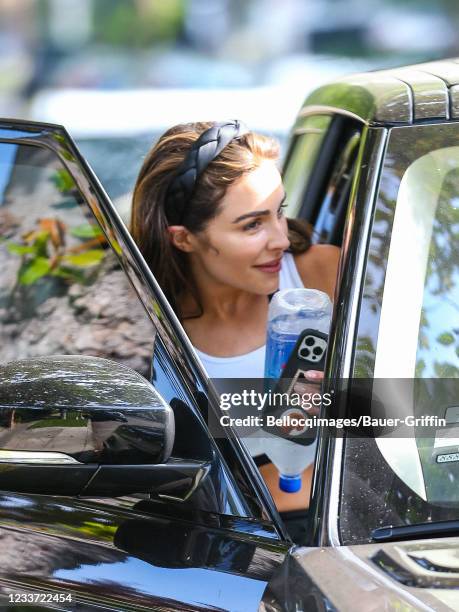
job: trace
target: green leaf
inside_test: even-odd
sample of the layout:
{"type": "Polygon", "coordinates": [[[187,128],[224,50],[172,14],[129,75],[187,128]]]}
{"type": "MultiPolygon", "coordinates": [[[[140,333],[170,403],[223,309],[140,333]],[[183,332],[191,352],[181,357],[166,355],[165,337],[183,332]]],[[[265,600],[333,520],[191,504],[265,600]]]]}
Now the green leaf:
{"type": "Polygon", "coordinates": [[[453,365],[448,363],[441,363],[435,362],[434,365],[435,375],[440,378],[459,378],[459,369],[453,365]]]}
{"type": "Polygon", "coordinates": [[[60,192],[64,193],[71,190],[75,187],[75,183],[69,172],[65,169],[56,171],[52,178],[52,179],[55,184],[57,188],[60,192]]]}
{"type": "Polygon", "coordinates": [[[159,305],[155,300],[152,305],[154,311],[156,315],[159,319],[162,319],[162,313],[159,305]]]}
{"type": "Polygon", "coordinates": [[[76,237],[85,239],[98,237],[103,235],[102,231],[99,226],[88,224],[84,224],[71,229],[70,234],[76,237]]]}
{"type": "Polygon", "coordinates": [[[371,353],[375,353],[375,350],[373,344],[372,339],[368,337],[361,337],[363,338],[359,338],[359,340],[357,348],[358,351],[366,351],[371,353]]]}
{"type": "Polygon", "coordinates": [[[60,266],[52,271],[52,276],[60,277],[69,280],[85,284],[87,280],[85,274],[81,271],[67,268],[60,266]]]}
{"type": "Polygon", "coordinates": [[[41,257],[37,257],[22,266],[19,272],[18,279],[19,283],[23,285],[28,285],[32,284],[42,277],[49,273],[51,267],[50,262],[47,258],[41,257]]]}
{"type": "Polygon", "coordinates": [[[111,245],[115,252],[119,254],[120,255],[122,254],[122,250],[117,240],[113,240],[111,243],[111,245]]]}
{"type": "Polygon", "coordinates": [[[421,359],[422,360],[420,360],[416,362],[415,373],[416,378],[418,378],[422,377],[423,373],[425,370],[426,366],[425,361],[421,359]]]}
{"type": "Polygon", "coordinates": [[[100,263],[104,257],[105,253],[101,248],[96,250],[89,250],[83,253],[78,254],[74,255],[68,255],[64,257],[65,261],[70,264],[76,266],[81,267],[85,267],[94,265],[100,263]]]}
{"type": "Polygon", "coordinates": [[[24,254],[31,254],[35,253],[35,251],[34,247],[30,246],[22,245],[14,243],[9,243],[7,246],[8,251],[13,254],[23,255],[24,254]]]}
{"type": "Polygon", "coordinates": [[[38,256],[45,257],[45,259],[48,255],[47,250],[47,245],[50,238],[50,233],[47,231],[43,231],[38,234],[33,243],[33,247],[38,256]]]}
{"type": "Polygon", "coordinates": [[[449,332],[444,332],[437,337],[437,341],[443,345],[450,345],[455,342],[454,341],[454,335],[449,332]]]}

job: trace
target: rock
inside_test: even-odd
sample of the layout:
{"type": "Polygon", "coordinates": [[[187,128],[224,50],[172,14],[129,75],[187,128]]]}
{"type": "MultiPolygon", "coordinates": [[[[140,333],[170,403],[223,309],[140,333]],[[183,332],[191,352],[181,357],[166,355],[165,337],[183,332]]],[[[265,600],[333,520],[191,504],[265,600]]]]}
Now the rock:
{"type": "Polygon", "coordinates": [[[2,361],[5,362],[37,356],[57,354],[81,354],[97,356],[115,360],[129,366],[148,378],[153,352],[154,328],[115,257],[110,251],[101,265],[95,281],[89,286],[73,284],[64,295],[49,297],[36,308],[35,316],[0,326],[0,337],[2,361]]]}

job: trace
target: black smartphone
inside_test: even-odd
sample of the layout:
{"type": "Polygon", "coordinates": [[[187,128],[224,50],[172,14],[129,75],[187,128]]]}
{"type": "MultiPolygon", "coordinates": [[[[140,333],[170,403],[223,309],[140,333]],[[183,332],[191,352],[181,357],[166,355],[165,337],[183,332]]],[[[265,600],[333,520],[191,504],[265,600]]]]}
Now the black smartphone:
{"type": "MultiPolygon", "coordinates": [[[[317,394],[321,389],[321,381],[311,382],[305,378],[304,373],[309,370],[324,370],[326,358],[328,335],[317,330],[308,328],[301,332],[286,364],[282,371],[281,376],[275,384],[274,393],[282,395],[286,398],[290,397],[294,391],[296,383],[304,379],[304,383],[310,387],[317,388],[317,394]]],[[[304,446],[313,444],[317,436],[317,426],[305,425],[310,415],[297,401],[293,402],[285,398],[280,405],[264,411],[265,421],[264,429],[275,435],[285,438],[304,446]],[[270,425],[269,419],[272,415],[275,425],[270,425]]]]}
{"type": "Polygon", "coordinates": [[[307,328],[301,332],[286,364],[282,371],[281,376],[277,384],[276,391],[290,393],[297,382],[304,378],[304,372],[311,370],[315,370],[324,371],[328,344],[328,334],[316,330],[307,328]]]}

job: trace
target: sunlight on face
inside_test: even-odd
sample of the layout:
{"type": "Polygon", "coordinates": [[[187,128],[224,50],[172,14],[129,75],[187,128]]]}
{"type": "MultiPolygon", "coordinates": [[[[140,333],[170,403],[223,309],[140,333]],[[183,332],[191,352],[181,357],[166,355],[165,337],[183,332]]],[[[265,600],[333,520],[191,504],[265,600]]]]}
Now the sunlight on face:
{"type": "Polygon", "coordinates": [[[289,246],[287,235],[287,224],[282,211],[282,205],[285,195],[280,174],[274,161],[266,160],[258,168],[244,176],[235,184],[230,187],[222,201],[220,213],[209,223],[204,231],[196,239],[196,247],[193,253],[194,273],[207,276],[208,281],[250,291],[259,294],[270,294],[278,288],[280,266],[283,253],[289,246]]]}

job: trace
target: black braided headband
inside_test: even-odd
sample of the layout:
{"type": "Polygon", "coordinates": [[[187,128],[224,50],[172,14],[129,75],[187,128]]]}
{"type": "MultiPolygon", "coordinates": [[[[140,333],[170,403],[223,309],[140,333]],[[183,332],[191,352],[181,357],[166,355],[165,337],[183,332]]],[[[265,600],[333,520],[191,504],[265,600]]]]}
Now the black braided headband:
{"type": "Polygon", "coordinates": [[[185,213],[187,203],[192,196],[199,176],[207,167],[233,139],[240,137],[249,132],[247,126],[238,120],[216,123],[217,124],[202,133],[192,146],[186,157],[177,168],[177,172],[166,193],[165,206],[166,214],[170,224],[181,224],[185,213]]]}

